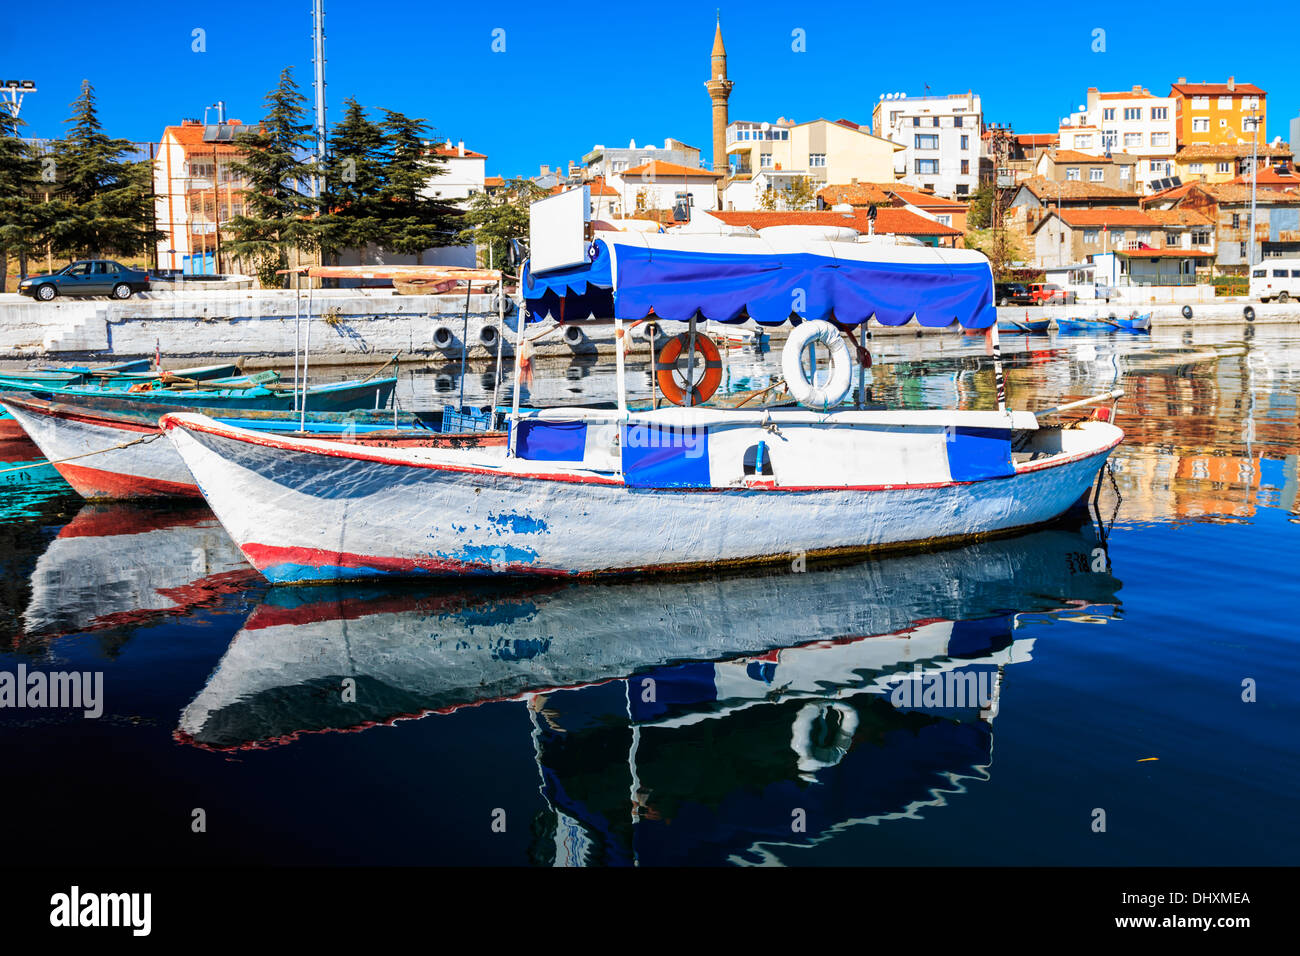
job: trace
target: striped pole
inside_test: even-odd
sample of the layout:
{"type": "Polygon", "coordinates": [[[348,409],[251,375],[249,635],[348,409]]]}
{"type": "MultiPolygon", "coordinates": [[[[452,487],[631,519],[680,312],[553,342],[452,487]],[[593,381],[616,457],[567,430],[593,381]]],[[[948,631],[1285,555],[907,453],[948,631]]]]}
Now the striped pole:
{"type": "Polygon", "coordinates": [[[996,321],[990,326],[987,338],[990,353],[993,358],[995,378],[997,408],[999,412],[1006,412],[1005,385],[1001,355],[999,334],[996,321]]]}

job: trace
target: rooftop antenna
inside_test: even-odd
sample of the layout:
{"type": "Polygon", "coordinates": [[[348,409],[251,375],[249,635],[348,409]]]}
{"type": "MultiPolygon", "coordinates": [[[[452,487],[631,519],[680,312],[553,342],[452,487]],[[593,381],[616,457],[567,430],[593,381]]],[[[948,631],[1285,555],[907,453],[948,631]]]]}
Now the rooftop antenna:
{"type": "MultiPolygon", "coordinates": [[[[313,55],[314,77],[316,158],[323,171],[326,153],[326,115],[324,34],[324,0],[313,0],[313,55]]],[[[323,184],[322,176],[318,174],[314,179],[314,192],[317,197],[321,196],[323,184]]]]}

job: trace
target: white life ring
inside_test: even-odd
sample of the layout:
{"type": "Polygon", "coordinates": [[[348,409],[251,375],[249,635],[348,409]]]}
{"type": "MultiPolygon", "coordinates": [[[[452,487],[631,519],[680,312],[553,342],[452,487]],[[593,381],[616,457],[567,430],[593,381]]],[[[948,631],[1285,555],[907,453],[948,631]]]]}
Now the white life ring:
{"type": "Polygon", "coordinates": [[[787,388],[796,401],[808,408],[825,411],[842,403],[850,391],[852,370],[848,349],[840,332],[829,321],[813,320],[802,323],[792,331],[783,349],[782,368],[787,388]],[[804,369],[803,352],[811,344],[823,344],[829,351],[831,366],[829,381],[821,385],[816,384],[817,375],[814,371],[810,381],[804,369]]]}
{"type": "Polygon", "coordinates": [[[848,752],[859,724],[859,717],[855,709],[843,703],[822,701],[805,704],[798,712],[792,727],[791,747],[798,758],[798,767],[801,773],[810,773],[837,765],[848,752]]]}

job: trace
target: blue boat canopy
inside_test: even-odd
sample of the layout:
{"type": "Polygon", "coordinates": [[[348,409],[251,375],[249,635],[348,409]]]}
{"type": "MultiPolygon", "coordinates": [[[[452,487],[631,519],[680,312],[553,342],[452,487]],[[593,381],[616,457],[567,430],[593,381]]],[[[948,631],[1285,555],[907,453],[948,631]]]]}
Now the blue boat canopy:
{"type": "Polygon", "coordinates": [[[983,255],[972,251],[846,242],[770,242],[761,237],[618,233],[605,233],[589,245],[587,264],[537,274],[526,263],[522,285],[532,319],[617,318],[633,322],[653,315],[666,320],[688,321],[693,315],[716,322],[737,323],[751,318],[764,325],[830,318],[842,325],[856,326],[874,317],[881,325],[900,326],[914,319],[924,327],[946,327],[956,322],[969,329],[985,329],[996,323],[991,268],[983,255]]]}

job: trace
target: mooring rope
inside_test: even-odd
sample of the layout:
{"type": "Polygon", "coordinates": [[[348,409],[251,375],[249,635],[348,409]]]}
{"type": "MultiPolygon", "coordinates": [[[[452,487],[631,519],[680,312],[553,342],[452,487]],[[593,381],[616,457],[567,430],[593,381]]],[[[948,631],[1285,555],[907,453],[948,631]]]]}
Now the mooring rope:
{"type": "Polygon", "coordinates": [[[112,451],[126,448],[138,444],[147,443],[163,436],[161,431],[130,441],[122,443],[103,449],[55,460],[48,460],[42,463],[34,463],[12,468],[0,470],[0,474],[28,470],[46,465],[56,465],[112,451]]]}

